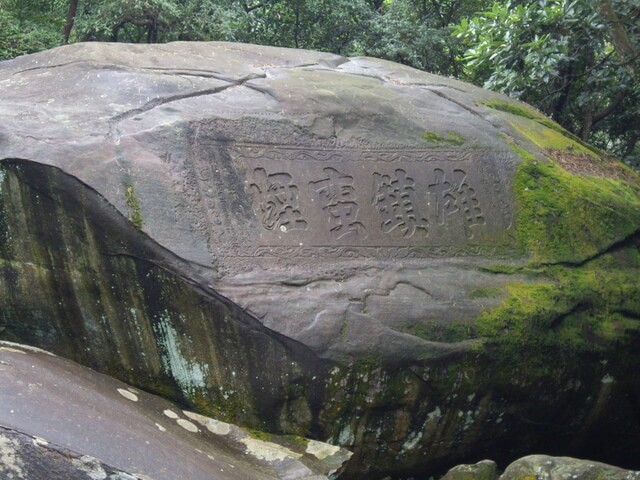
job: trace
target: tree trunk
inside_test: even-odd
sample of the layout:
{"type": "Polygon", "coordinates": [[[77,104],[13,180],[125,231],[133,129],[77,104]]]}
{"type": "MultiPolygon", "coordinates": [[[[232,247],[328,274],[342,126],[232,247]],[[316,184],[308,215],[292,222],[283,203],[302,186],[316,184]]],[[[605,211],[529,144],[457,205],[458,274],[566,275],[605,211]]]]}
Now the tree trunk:
{"type": "Polygon", "coordinates": [[[640,139],[640,132],[636,131],[636,132],[631,133],[628,139],[627,139],[624,157],[626,157],[630,156],[633,152],[637,144],[640,139]]]}
{"type": "Polygon", "coordinates": [[[611,0],[601,0],[600,7],[600,11],[611,27],[611,42],[625,61],[629,63],[628,68],[635,70],[637,67],[638,58],[640,57],[640,46],[634,43],[628,31],[626,30],[625,25],[618,15],[611,0]]]}
{"type": "Polygon", "coordinates": [[[147,29],[147,43],[151,44],[152,43],[157,43],[158,37],[158,26],[156,18],[152,17],[149,17],[149,21],[147,29]]]}
{"type": "Polygon", "coordinates": [[[593,123],[593,105],[589,105],[584,113],[584,117],[581,130],[580,137],[583,141],[587,141],[592,129],[593,123]]]}
{"type": "Polygon", "coordinates": [[[63,30],[64,44],[68,44],[71,32],[73,28],[78,7],[79,0],[69,0],[69,7],[67,12],[66,21],[63,30]]]}
{"type": "Polygon", "coordinates": [[[295,9],[295,15],[294,36],[294,42],[295,48],[300,48],[299,46],[300,24],[300,9],[299,4],[296,4],[295,9]]]}
{"type": "Polygon", "coordinates": [[[567,126],[563,124],[565,109],[568,103],[569,95],[571,89],[573,85],[574,75],[574,61],[570,61],[568,65],[563,70],[560,75],[563,79],[563,83],[558,100],[553,107],[551,114],[552,119],[565,127],[567,126]]]}

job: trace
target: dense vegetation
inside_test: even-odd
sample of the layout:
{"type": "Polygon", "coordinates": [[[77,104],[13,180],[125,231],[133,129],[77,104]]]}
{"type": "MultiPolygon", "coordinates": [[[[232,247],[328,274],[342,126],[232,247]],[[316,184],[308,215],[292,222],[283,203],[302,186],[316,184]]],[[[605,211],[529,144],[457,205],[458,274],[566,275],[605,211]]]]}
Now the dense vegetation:
{"type": "Polygon", "coordinates": [[[385,58],[430,71],[463,79],[529,102],[577,136],[636,166],[640,166],[640,0],[353,0],[0,0],[0,60],[68,43],[84,41],[154,42],[210,40],[235,41],[328,51],[346,55],[366,55],[385,58]]]}

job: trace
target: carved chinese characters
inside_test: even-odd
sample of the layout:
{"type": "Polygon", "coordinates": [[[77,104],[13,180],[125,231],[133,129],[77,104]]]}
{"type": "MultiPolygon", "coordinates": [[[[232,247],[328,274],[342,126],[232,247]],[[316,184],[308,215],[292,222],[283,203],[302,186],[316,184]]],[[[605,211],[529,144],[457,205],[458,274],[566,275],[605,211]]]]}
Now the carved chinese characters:
{"type": "Polygon", "coordinates": [[[416,213],[416,209],[420,202],[416,199],[415,182],[403,169],[397,169],[393,177],[374,172],[375,192],[373,203],[382,219],[380,226],[383,232],[391,234],[395,231],[401,232],[402,237],[409,238],[413,236],[418,229],[423,230],[425,238],[428,234],[427,219],[422,217],[420,213],[416,213]]]}
{"type": "Polygon", "coordinates": [[[352,176],[342,174],[334,168],[329,167],[322,169],[327,178],[309,182],[315,189],[319,199],[324,203],[323,209],[328,213],[330,224],[329,229],[337,240],[349,235],[357,238],[362,238],[366,237],[366,229],[362,223],[357,220],[358,212],[359,208],[356,195],[352,176]]]}
{"type": "MultiPolygon", "coordinates": [[[[290,256],[374,256],[389,258],[401,256],[474,255],[512,244],[510,202],[507,186],[503,186],[500,163],[485,152],[425,151],[382,152],[333,149],[316,151],[293,146],[225,145],[210,144],[207,148],[218,149],[215,158],[226,158],[225,166],[243,185],[244,201],[248,208],[246,220],[239,218],[226,227],[223,242],[219,236],[214,248],[217,255],[263,256],[268,254],[290,256]]],[[[222,198],[231,195],[221,190],[216,194],[222,198]]]]}
{"type": "Polygon", "coordinates": [[[443,170],[438,168],[434,170],[434,183],[429,185],[429,195],[433,197],[433,203],[435,204],[437,221],[438,225],[444,226],[448,223],[450,216],[455,215],[464,216],[464,231],[467,238],[473,238],[474,234],[472,227],[476,227],[480,225],[484,225],[485,221],[477,198],[476,198],[474,189],[470,188],[466,180],[467,175],[466,172],[460,169],[454,169],[452,174],[449,178],[443,170]]]}
{"type": "Polygon", "coordinates": [[[254,173],[254,181],[249,185],[253,191],[254,208],[258,215],[263,226],[268,230],[278,229],[283,232],[291,230],[307,230],[307,223],[303,218],[298,206],[298,187],[292,183],[291,175],[284,173],[267,174],[264,168],[255,168],[254,173]]]}

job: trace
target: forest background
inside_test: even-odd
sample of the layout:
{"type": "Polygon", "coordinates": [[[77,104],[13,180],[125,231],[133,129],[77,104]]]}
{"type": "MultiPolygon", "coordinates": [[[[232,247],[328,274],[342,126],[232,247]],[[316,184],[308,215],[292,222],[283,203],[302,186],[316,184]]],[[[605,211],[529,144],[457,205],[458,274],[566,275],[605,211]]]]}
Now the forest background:
{"type": "Polygon", "coordinates": [[[347,56],[372,56],[391,60],[424,70],[468,81],[530,103],[575,135],[636,168],[640,168],[640,0],[224,0],[0,0],[0,59],[7,59],[69,43],[95,41],[146,43],[217,40],[319,50],[347,56]]]}

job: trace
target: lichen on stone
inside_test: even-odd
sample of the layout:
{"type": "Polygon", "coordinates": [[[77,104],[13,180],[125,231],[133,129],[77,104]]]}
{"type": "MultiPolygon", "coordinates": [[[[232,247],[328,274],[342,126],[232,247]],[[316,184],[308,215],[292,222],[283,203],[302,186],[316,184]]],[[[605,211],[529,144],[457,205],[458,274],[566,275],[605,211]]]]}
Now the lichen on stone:
{"type": "Polygon", "coordinates": [[[125,191],[124,189],[126,204],[127,212],[127,216],[132,223],[139,229],[142,229],[144,225],[144,222],[141,209],[138,198],[136,196],[133,184],[128,183],[124,185],[125,191]]]}
{"type": "Polygon", "coordinates": [[[178,335],[175,328],[172,323],[172,316],[166,309],[159,317],[153,328],[158,336],[158,343],[163,348],[162,363],[167,373],[171,375],[182,390],[187,398],[191,397],[195,391],[205,388],[208,369],[208,366],[201,364],[189,359],[184,355],[181,347],[182,339],[178,335]]]}
{"type": "Polygon", "coordinates": [[[321,460],[336,454],[340,449],[340,447],[332,445],[326,443],[313,440],[309,440],[306,447],[305,452],[314,456],[321,460]]]}
{"type": "Polygon", "coordinates": [[[421,136],[422,139],[434,144],[441,145],[462,146],[465,142],[464,137],[460,134],[454,131],[448,131],[445,136],[437,132],[431,131],[425,131],[421,136]]]}
{"type": "Polygon", "coordinates": [[[3,478],[24,478],[24,473],[23,469],[25,466],[23,461],[19,453],[20,446],[19,442],[7,436],[0,434],[0,473],[3,478]]]}
{"type": "Polygon", "coordinates": [[[302,455],[278,444],[257,439],[248,436],[239,440],[245,445],[247,453],[259,459],[264,460],[269,462],[280,461],[287,459],[298,459],[302,457],[302,455]]]}

